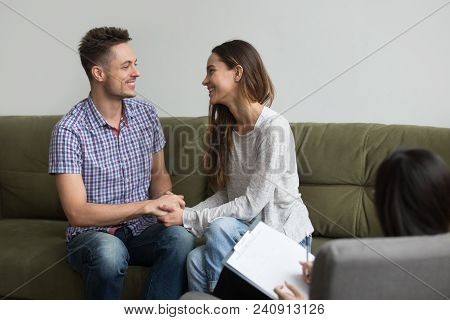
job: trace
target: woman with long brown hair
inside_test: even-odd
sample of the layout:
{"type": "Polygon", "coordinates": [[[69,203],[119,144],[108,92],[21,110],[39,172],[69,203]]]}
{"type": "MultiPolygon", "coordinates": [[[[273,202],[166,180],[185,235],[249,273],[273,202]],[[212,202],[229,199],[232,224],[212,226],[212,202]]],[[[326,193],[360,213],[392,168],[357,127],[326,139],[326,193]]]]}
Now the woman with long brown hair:
{"type": "Polygon", "coordinates": [[[260,220],[303,245],[311,238],[313,227],[309,219],[307,209],[303,202],[299,193],[299,181],[294,138],[288,121],[278,113],[270,109],[274,94],[273,86],[259,54],[252,45],[244,41],[234,40],[222,44],[213,49],[207,63],[207,74],[202,84],[208,88],[210,100],[208,139],[209,145],[205,157],[206,170],[218,190],[214,195],[192,208],[179,209],[167,207],[161,207],[167,214],[158,219],[166,225],[182,224],[196,236],[204,236],[206,244],[193,250],[187,258],[189,290],[193,291],[213,292],[222,268],[222,261],[248,229],[251,223],[260,220]]]}

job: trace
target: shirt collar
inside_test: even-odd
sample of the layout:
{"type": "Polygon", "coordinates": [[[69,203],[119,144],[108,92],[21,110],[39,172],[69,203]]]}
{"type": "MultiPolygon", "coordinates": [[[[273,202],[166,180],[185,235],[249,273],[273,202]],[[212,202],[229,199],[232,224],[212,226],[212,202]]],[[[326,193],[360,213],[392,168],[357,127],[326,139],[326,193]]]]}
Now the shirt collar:
{"type": "Polygon", "coordinates": [[[134,106],[131,101],[130,99],[123,99],[124,115],[127,123],[130,122],[128,121],[134,117],[134,106]]]}
{"type": "MultiPolygon", "coordinates": [[[[89,119],[93,128],[103,127],[109,125],[106,121],[95,106],[92,97],[90,93],[87,100],[88,104],[90,113],[89,114],[89,119]]],[[[123,116],[124,124],[127,125],[134,115],[133,106],[131,102],[127,99],[122,99],[123,107],[123,116]]]]}
{"type": "Polygon", "coordinates": [[[87,101],[88,102],[89,110],[90,112],[88,117],[90,121],[93,128],[101,127],[107,125],[106,121],[95,106],[93,102],[93,100],[91,94],[89,94],[87,101]]]}

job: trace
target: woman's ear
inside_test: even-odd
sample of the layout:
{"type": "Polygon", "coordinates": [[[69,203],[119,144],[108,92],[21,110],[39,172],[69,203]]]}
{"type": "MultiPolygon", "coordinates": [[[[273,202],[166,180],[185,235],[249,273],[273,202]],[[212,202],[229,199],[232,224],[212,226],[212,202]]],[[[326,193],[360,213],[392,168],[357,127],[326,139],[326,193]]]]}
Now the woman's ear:
{"type": "Polygon", "coordinates": [[[234,78],[235,82],[239,82],[241,79],[243,75],[243,69],[241,65],[237,65],[235,68],[235,73],[234,78]]]}

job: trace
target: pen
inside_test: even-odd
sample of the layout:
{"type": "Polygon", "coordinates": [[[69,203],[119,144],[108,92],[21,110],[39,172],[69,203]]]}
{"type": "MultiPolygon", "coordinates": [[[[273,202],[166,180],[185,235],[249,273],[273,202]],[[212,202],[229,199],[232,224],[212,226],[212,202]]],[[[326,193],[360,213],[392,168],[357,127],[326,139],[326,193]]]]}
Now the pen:
{"type": "Polygon", "coordinates": [[[306,262],[309,263],[309,259],[310,245],[310,240],[308,239],[310,239],[308,235],[306,238],[306,262]]]}
{"type": "MultiPolygon", "coordinates": [[[[309,264],[309,255],[311,248],[310,237],[307,235],[305,239],[306,245],[306,265],[308,266],[309,264]]],[[[305,276],[308,277],[309,277],[309,271],[308,267],[305,270],[305,276]]]]}

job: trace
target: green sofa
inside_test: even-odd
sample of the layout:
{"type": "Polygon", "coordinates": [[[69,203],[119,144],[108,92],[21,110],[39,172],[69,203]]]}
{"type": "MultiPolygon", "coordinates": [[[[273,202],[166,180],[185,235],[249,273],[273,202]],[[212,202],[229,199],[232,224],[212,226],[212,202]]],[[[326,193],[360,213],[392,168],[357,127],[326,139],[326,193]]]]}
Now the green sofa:
{"type": "MultiPolygon", "coordinates": [[[[47,174],[49,141],[52,128],[61,116],[30,116],[20,117],[2,116],[0,123],[0,297],[12,299],[82,299],[83,293],[81,277],[70,268],[65,257],[65,230],[67,222],[58,200],[54,178],[47,174]]],[[[450,164],[450,129],[428,127],[368,124],[333,124],[300,123],[292,125],[296,141],[302,196],[309,210],[314,229],[313,253],[326,241],[337,238],[360,237],[376,237],[382,235],[373,204],[373,189],[375,173],[380,162],[399,145],[423,147],[439,154],[450,164]]],[[[167,142],[165,149],[166,165],[171,175],[175,193],[185,194],[187,205],[194,205],[212,193],[207,177],[202,173],[203,138],[207,119],[199,118],[161,118],[167,142]]],[[[147,268],[131,266],[127,274],[123,294],[124,299],[139,299],[142,284],[147,272],[147,268]]]]}

